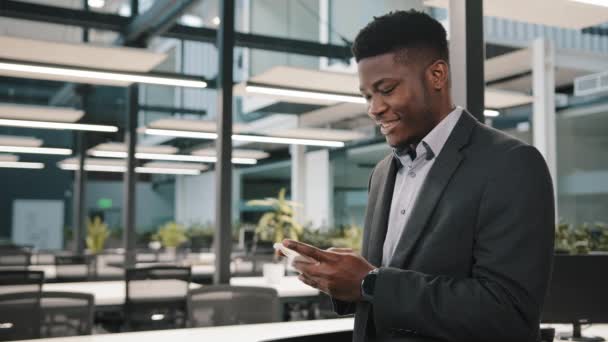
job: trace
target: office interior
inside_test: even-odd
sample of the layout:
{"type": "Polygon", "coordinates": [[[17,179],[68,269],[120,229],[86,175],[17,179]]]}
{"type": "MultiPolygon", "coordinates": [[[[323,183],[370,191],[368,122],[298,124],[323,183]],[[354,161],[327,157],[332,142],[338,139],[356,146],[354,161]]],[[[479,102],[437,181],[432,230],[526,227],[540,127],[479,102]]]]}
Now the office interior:
{"type": "Polygon", "coordinates": [[[537,147],[546,160],[554,182],[557,209],[554,272],[540,325],[555,329],[556,337],[574,335],[608,339],[608,77],[608,0],[210,0],[2,0],[0,12],[0,340],[20,340],[75,336],[71,341],[113,342],[128,338],[247,341],[350,341],[354,318],[336,316],[328,296],[298,281],[295,269],[274,254],[273,243],[292,237],[322,248],[334,246],[360,249],[369,175],[375,164],[392,151],[369,116],[358,88],[357,67],[349,49],[355,36],[372,18],[396,10],[420,9],[442,22],[449,35],[455,103],[469,109],[482,122],[537,147]]]}

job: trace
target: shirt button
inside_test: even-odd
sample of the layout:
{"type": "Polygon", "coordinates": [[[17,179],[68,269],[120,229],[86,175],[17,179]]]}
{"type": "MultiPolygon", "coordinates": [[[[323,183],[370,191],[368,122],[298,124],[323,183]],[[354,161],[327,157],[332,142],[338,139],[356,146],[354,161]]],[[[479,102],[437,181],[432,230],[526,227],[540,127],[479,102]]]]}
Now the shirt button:
{"type": "Polygon", "coordinates": [[[403,209],[400,211],[402,215],[404,215],[406,211],[404,210],[406,209],[403,209]]]}
{"type": "Polygon", "coordinates": [[[416,175],[417,174],[413,171],[411,171],[407,174],[411,177],[414,178],[416,175]]]}

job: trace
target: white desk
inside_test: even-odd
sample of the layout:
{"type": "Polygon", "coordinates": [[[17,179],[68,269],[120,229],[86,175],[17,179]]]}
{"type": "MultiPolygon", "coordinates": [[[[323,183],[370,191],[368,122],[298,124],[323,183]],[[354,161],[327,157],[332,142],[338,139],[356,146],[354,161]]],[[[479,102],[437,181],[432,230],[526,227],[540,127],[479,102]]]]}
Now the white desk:
{"type": "Polygon", "coordinates": [[[288,276],[283,278],[279,284],[270,284],[262,277],[232,277],[230,280],[230,284],[234,286],[247,286],[270,287],[276,289],[280,298],[295,297],[308,297],[320,295],[320,291],[303,283],[297,279],[297,276],[288,276]]]}
{"type": "MultiPolygon", "coordinates": [[[[47,283],[43,285],[43,291],[76,292],[89,293],[95,295],[95,306],[108,306],[123,305],[125,301],[126,291],[126,285],[125,281],[98,281],[94,282],[76,282],[54,283],[47,283]]],[[[306,297],[319,295],[319,291],[302,283],[295,277],[285,277],[283,283],[272,285],[265,283],[264,279],[260,277],[242,278],[231,278],[231,285],[240,286],[254,286],[271,287],[276,288],[280,298],[306,297]]],[[[150,289],[158,293],[159,296],[171,296],[170,292],[171,286],[169,284],[157,289],[150,289]]],[[[195,289],[201,287],[201,284],[190,283],[190,289],[195,289]]]]}
{"type": "MultiPolygon", "coordinates": [[[[75,292],[90,293],[95,297],[95,306],[109,306],[124,305],[126,294],[126,281],[100,281],[98,282],[83,282],[49,283],[43,285],[43,291],[75,292]]],[[[160,295],[158,297],[171,296],[170,291],[171,286],[168,283],[167,286],[163,286],[163,289],[153,289],[160,295]]],[[[200,287],[200,284],[190,283],[190,289],[195,289],[200,287]]]]}
{"type": "MultiPolygon", "coordinates": [[[[243,325],[218,327],[163,330],[140,332],[82,336],[63,338],[63,340],[71,342],[131,342],[135,341],[158,342],[174,341],[187,342],[216,341],[232,341],[255,342],[317,334],[347,331],[351,331],[354,323],[352,318],[341,319],[276,323],[243,325]]],[[[28,341],[35,342],[54,342],[58,339],[37,339],[28,341]]]]}

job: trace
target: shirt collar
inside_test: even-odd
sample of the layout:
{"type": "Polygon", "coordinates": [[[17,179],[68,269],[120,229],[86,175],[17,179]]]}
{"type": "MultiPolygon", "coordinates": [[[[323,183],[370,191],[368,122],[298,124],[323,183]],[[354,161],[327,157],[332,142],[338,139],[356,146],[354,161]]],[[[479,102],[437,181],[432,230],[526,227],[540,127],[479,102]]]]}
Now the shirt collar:
{"type": "Polygon", "coordinates": [[[453,110],[443,119],[422,139],[421,143],[416,146],[411,146],[401,149],[393,149],[393,154],[398,162],[399,167],[411,161],[414,161],[416,158],[424,156],[426,160],[430,160],[439,154],[452,131],[462,114],[463,108],[457,105],[454,110],[453,110]]]}

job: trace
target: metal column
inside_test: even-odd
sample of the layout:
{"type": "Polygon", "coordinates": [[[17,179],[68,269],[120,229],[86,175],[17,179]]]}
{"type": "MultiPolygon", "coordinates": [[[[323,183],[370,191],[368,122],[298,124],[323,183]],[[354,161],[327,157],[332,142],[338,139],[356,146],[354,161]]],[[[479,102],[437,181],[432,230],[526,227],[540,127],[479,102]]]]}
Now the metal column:
{"type": "Polygon", "coordinates": [[[124,191],[123,220],[124,230],[123,234],[125,254],[125,267],[133,267],[136,261],[135,250],[135,238],[136,231],[135,222],[136,208],[135,203],[136,199],[135,192],[136,181],[135,166],[135,149],[137,141],[137,134],[136,130],[137,126],[138,106],[138,85],[134,84],[128,87],[128,96],[127,119],[125,131],[125,143],[127,147],[126,170],[124,176],[124,191]]]}
{"type": "MultiPolygon", "coordinates": [[[[74,175],[73,200],[73,226],[74,254],[79,255],[83,255],[85,250],[86,226],[86,208],[85,204],[86,200],[86,172],[84,168],[86,156],[86,146],[85,133],[79,130],[76,134],[76,153],[78,156],[79,166],[74,175]]],[[[89,87],[84,85],[79,88],[82,111],[86,114],[88,110],[88,103],[89,87]]],[[[89,29],[83,28],[82,39],[85,43],[89,41],[89,29]]],[[[83,0],[83,9],[88,12],[89,8],[87,0],[83,0]]]]}
{"type": "Polygon", "coordinates": [[[217,43],[219,63],[218,86],[219,111],[217,118],[217,127],[218,137],[216,145],[217,162],[215,166],[216,188],[216,212],[215,219],[216,227],[214,245],[216,255],[214,280],[214,284],[228,284],[230,279],[230,268],[232,225],[231,205],[232,185],[232,166],[231,162],[232,146],[231,137],[232,133],[233,69],[234,38],[235,34],[234,27],[234,0],[220,1],[220,15],[221,21],[217,38],[217,43]]]}
{"type": "MultiPolygon", "coordinates": [[[[86,156],[86,151],[85,132],[76,132],[76,140],[77,152],[79,160],[79,167],[75,172],[74,176],[73,201],[73,225],[74,253],[78,255],[84,254],[86,233],[86,223],[85,219],[86,215],[86,208],[85,204],[86,198],[86,172],[84,169],[84,163],[86,156]]],[[[83,95],[83,105],[86,100],[86,95],[83,95]]]]}
{"type": "Polygon", "coordinates": [[[291,200],[298,202],[302,205],[295,208],[295,219],[300,222],[305,222],[306,216],[305,218],[304,206],[306,203],[306,190],[307,186],[306,181],[306,147],[302,145],[291,145],[289,149],[291,156],[291,200]]]}
{"type": "Polygon", "coordinates": [[[484,91],[485,87],[484,74],[485,48],[483,38],[483,11],[482,0],[450,0],[449,7],[449,40],[452,92],[454,103],[464,107],[480,121],[484,122],[484,91]]]}
{"type": "MultiPolygon", "coordinates": [[[[538,38],[532,42],[532,85],[534,99],[533,102],[532,125],[533,133],[533,144],[541,153],[545,157],[553,182],[555,198],[557,200],[557,176],[556,145],[556,122],[555,99],[555,50],[551,41],[543,38],[538,38]]],[[[558,217],[557,202],[556,203],[556,220],[558,217]]]]}
{"type": "MultiPolygon", "coordinates": [[[[137,131],[139,99],[139,85],[135,83],[127,88],[127,110],[124,141],[127,147],[126,170],[124,174],[123,203],[123,244],[125,252],[124,267],[129,268],[134,267],[136,262],[135,246],[136,236],[136,224],[135,220],[136,214],[136,184],[137,180],[135,172],[135,152],[137,141],[137,131]]],[[[131,0],[131,21],[135,20],[139,12],[139,0],[131,0]]]]}

